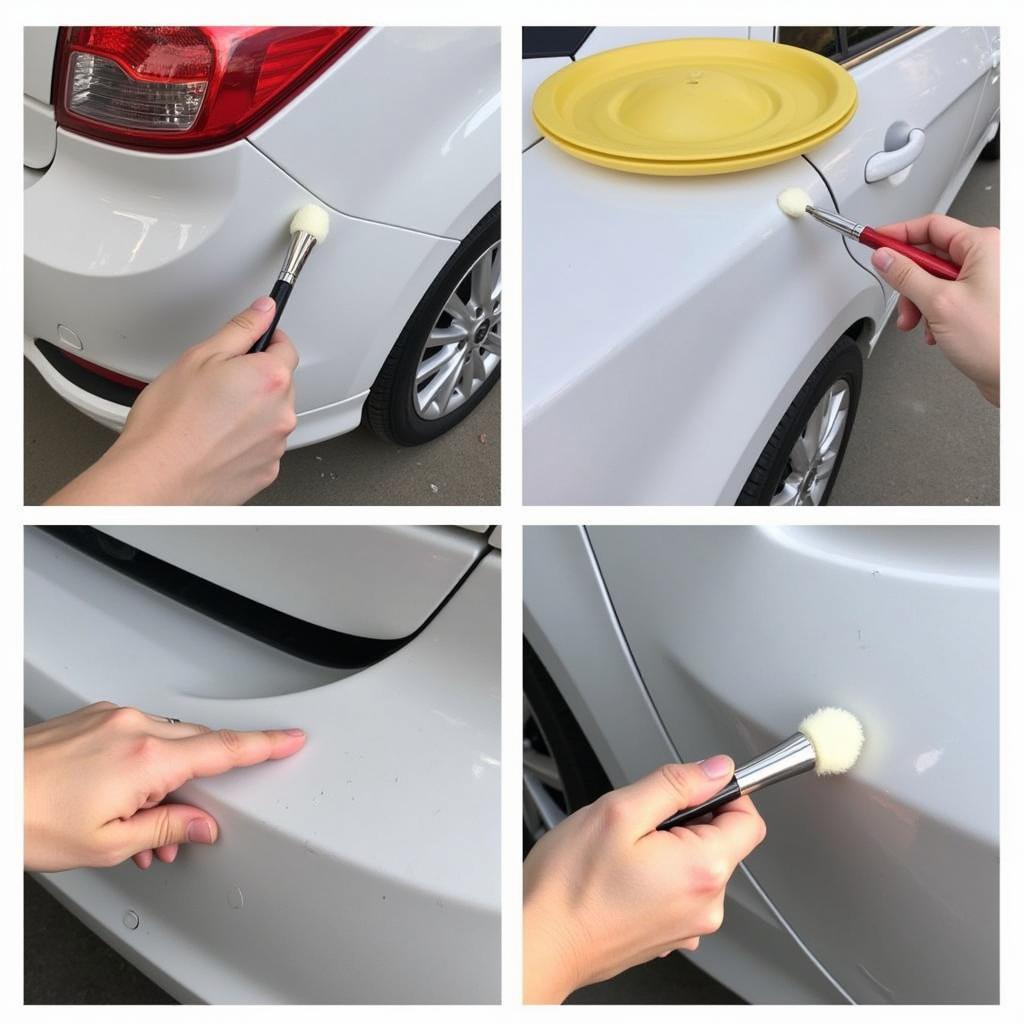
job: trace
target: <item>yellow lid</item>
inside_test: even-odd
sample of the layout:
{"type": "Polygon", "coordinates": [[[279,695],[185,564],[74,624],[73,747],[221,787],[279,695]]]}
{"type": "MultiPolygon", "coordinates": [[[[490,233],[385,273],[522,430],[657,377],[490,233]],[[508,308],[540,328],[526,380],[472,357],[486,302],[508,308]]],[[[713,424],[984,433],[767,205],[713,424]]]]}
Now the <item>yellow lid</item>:
{"type": "Polygon", "coordinates": [[[858,97],[854,80],[839,64],[806,50],[782,44],[736,39],[686,38],[628,46],[595,55],[567,65],[543,82],[534,95],[533,114],[541,130],[561,145],[634,162],[653,161],[689,166],[698,162],[706,165],[704,171],[655,171],[651,173],[718,173],[708,167],[773,151],[783,160],[805,143],[816,144],[838,131],[851,117],[858,97]]]}
{"type": "Polygon", "coordinates": [[[855,106],[836,124],[818,135],[780,148],[730,159],[716,160],[670,161],[631,160],[574,146],[568,142],[552,134],[547,135],[548,140],[574,157],[596,165],[633,173],[667,176],[694,176],[729,173],[770,165],[808,152],[835,134],[845,126],[855,113],[855,106]]]}

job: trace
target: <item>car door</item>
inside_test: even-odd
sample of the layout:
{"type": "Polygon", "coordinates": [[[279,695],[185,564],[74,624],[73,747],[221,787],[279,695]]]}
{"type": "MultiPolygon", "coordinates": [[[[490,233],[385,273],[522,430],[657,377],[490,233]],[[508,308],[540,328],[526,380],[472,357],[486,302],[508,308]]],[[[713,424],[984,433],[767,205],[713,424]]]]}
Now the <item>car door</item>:
{"type": "MultiPolygon", "coordinates": [[[[827,181],[841,213],[861,223],[878,227],[948,208],[973,161],[975,145],[985,125],[976,125],[975,117],[991,71],[993,48],[988,31],[980,27],[898,28],[894,27],[777,28],[777,41],[811,48],[844,64],[858,84],[858,111],[843,131],[807,155],[827,181]]],[[[860,263],[870,266],[870,251],[853,243],[847,247],[860,263]]]]}
{"type": "Polygon", "coordinates": [[[768,839],[745,863],[769,899],[812,954],[855,1002],[989,1003],[998,1001],[998,920],[997,535],[987,527],[836,527],[590,528],[588,532],[619,621],[645,686],[680,757],[691,761],[722,751],[742,762],[793,733],[803,716],[826,704],[847,707],[863,720],[867,739],[861,761],[847,777],[821,780],[810,774],[760,792],[755,799],[768,824],[768,839]]]}

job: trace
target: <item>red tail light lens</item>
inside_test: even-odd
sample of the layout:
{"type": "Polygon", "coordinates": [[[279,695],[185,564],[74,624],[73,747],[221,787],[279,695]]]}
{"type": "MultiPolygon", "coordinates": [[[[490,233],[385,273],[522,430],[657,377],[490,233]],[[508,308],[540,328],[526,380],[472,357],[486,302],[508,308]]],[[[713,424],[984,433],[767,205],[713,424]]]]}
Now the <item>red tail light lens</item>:
{"type": "Polygon", "coordinates": [[[355,27],[164,27],[117,26],[111,27],[73,27],[62,30],[57,56],[56,117],[61,127],[112,143],[143,148],[184,150],[210,148],[244,136],[274,113],[356,41],[367,29],[355,27]]]}

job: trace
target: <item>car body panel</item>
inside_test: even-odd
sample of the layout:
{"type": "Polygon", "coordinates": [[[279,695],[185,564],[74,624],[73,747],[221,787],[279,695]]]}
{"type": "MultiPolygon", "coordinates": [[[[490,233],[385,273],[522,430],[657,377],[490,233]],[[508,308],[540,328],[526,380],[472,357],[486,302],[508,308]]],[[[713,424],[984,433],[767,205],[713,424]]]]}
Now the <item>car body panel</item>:
{"type": "Polygon", "coordinates": [[[532,102],[533,94],[542,82],[556,72],[573,61],[568,57],[545,57],[523,60],[522,121],[522,148],[526,150],[543,137],[532,116],[532,102]]]}
{"type": "Polygon", "coordinates": [[[803,716],[824,704],[846,707],[862,719],[867,739],[862,757],[849,776],[825,781],[809,775],[759,793],[756,800],[768,824],[769,840],[745,861],[753,876],[809,949],[856,1002],[998,1003],[998,531],[987,527],[827,527],[590,528],[588,533],[617,615],[648,692],[675,746],[687,761],[726,751],[740,763],[791,734],[803,716]]]}
{"type": "MultiPolygon", "coordinates": [[[[25,193],[25,334],[67,348],[58,335],[58,325],[70,326],[82,341],[81,357],[135,379],[152,380],[190,345],[204,339],[275,281],[288,240],[287,229],[295,210],[317,199],[246,141],[200,154],[166,156],[118,149],[60,130],[55,161],[25,193]]],[[[310,257],[283,321],[301,356],[294,383],[300,426],[291,440],[293,446],[331,436],[302,427],[304,416],[323,426],[338,403],[355,398],[354,427],[361,401],[416,304],[457,246],[454,241],[345,216],[333,211],[330,238],[310,257]]],[[[83,410],[123,421],[128,409],[98,398],[83,410]]],[[[57,389],[69,395],[79,390],[67,382],[57,389]]]]}
{"type": "Polygon", "coordinates": [[[728,25],[720,26],[681,27],[677,26],[597,26],[575,54],[575,59],[581,59],[610,49],[652,41],[690,37],[723,38],[748,38],[749,30],[747,26],[728,25]]]}
{"type": "MultiPolygon", "coordinates": [[[[523,627],[525,636],[554,681],[614,785],[624,785],[680,757],[651,702],[620,627],[584,528],[568,526],[537,526],[524,529],[523,627]]],[[[742,865],[728,885],[725,922],[719,932],[702,940],[698,952],[685,954],[748,1000],[764,1003],[806,1003],[843,1002],[847,1000],[742,865]]]]}
{"type": "Polygon", "coordinates": [[[802,186],[822,208],[832,209],[828,192],[812,165],[800,158],[766,168],[711,178],[659,178],[607,170],[575,160],[543,141],[524,156],[524,501],[529,504],[688,504],[733,502],[782,413],[822,357],[848,327],[864,318],[881,322],[885,304],[877,280],[854,262],[830,231],[802,232],[777,208],[776,197],[785,187],[802,186]]]}
{"type": "Polygon", "coordinates": [[[23,92],[24,98],[24,166],[31,168],[44,168],[52,161],[56,143],[56,126],[51,99],[52,63],[56,45],[57,29],[53,27],[28,26],[24,28],[23,92]]]}
{"type": "Polygon", "coordinates": [[[358,427],[367,393],[417,305],[464,237],[500,199],[499,31],[494,28],[389,28],[372,30],[245,141],[194,153],[167,153],[110,146],[55,127],[49,101],[56,29],[26,32],[25,351],[46,382],[79,410],[114,430],[122,426],[129,409],[69,382],[36,348],[36,337],[67,349],[57,330],[62,325],[82,339],[81,359],[136,380],[151,381],[190,345],[202,340],[274,283],[288,244],[287,228],[296,209],[312,202],[331,212],[331,235],[309,260],[282,323],[301,353],[295,381],[298,422],[288,447],[314,443],[358,427]]]}
{"type": "Polygon", "coordinates": [[[237,525],[231,526],[106,526],[103,532],[180,568],[276,610],[334,631],[381,639],[402,639],[415,632],[431,616],[488,547],[485,537],[476,532],[448,526],[332,526],[279,528],[237,525]]]}
{"type": "Polygon", "coordinates": [[[220,727],[251,728],[302,725],[310,736],[304,750],[288,760],[188,783],[176,795],[214,813],[222,829],[218,844],[209,849],[183,847],[175,864],[140,872],[130,863],[108,871],[78,870],[43,876],[44,883],[121,952],[183,1000],[222,1003],[496,1002],[499,997],[500,865],[498,836],[500,798],[499,659],[500,555],[488,553],[422,634],[399,651],[369,668],[345,675],[283,655],[123,577],[49,535],[26,532],[26,715],[35,722],[101,698],[220,727]],[[122,922],[129,908],[142,922],[133,930],[122,922]]]}
{"type": "MultiPolygon", "coordinates": [[[[925,30],[849,69],[858,86],[858,109],[850,123],[838,134],[810,153],[809,158],[827,180],[842,213],[858,222],[878,227],[949,208],[972,165],[983,134],[995,112],[992,90],[986,88],[991,69],[992,46],[986,29],[979,27],[946,27],[925,30]],[[870,183],[866,181],[865,167],[873,155],[898,147],[907,130],[918,129],[925,133],[924,150],[915,162],[896,174],[870,183]],[[893,140],[887,141],[888,131],[893,130],[893,140]],[[988,108],[982,112],[982,97],[988,108]]],[[[851,242],[847,244],[853,257],[870,269],[871,250],[851,242]]]]}
{"type": "Polygon", "coordinates": [[[492,27],[395,27],[372,30],[285,108],[249,136],[254,145],[333,208],[363,218],[461,240],[500,200],[500,31],[492,27]]]}
{"type": "MultiPolygon", "coordinates": [[[[805,219],[794,223],[781,215],[773,199],[784,187],[802,187],[822,209],[833,210],[832,191],[844,214],[876,225],[950,204],[986,139],[993,133],[998,99],[985,64],[999,44],[990,29],[930,29],[852,65],[862,104],[848,127],[807,156],[753,171],[702,178],[656,179],[586,165],[540,141],[524,154],[524,500],[530,504],[732,504],[786,409],[825,353],[851,326],[870,351],[895,303],[869,266],[870,252],[805,219]],[[864,165],[885,143],[885,129],[901,118],[928,128],[926,151],[904,178],[865,184],[864,165]]],[[[664,29],[598,29],[580,51],[594,52],[671,31],[664,29]]],[[[679,28],[674,35],[713,34],[712,30],[679,28]]],[[[750,28],[751,38],[771,38],[771,29],[750,28]]]]}

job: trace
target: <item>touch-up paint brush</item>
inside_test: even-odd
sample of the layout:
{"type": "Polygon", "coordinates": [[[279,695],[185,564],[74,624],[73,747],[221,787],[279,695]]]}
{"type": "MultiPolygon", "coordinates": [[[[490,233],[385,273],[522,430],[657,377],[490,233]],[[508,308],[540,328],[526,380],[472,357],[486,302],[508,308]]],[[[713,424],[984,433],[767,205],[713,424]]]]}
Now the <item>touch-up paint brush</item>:
{"type": "Polygon", "coordinates": [[[934,276],[949,280],[957,280],[961,268],[949,261],[909,244],[883,234],[872,228],[840,216],[817,209],[811,204],[809,195],[800,188],[789,188],[780,193],[776,200],[784,213],[793,218],[800,218],[806,213],[820,223],[872,249],[885,247],[902,254],[934,276]]]}
{"type": "Polygon", "coordinates": [[[314,246],[326,239],[329,229],[329,215],[326,210],[316,204],[309,204],[296,211],[290,225],[291,242],[280,272],[270,294],[276,305],[273,319],[267,331],[251,348],[249,352],[261,352],[267,347],[275,331],[297,278],[314,246]]]}
{"type": "Polygon", "coordinates": [[[717,794],[701,804],[676,813],[660,824],[657,830],[666,830],[693,822],[739,797],[813,769],[818,775],[841,774],[847,772],[857,762],[864,740],[864,734],[860,721],[850,712],[836,707],[825,707],[807,716],[800,724],[797,732],[779,744],[737,769],[731,782],[717,794]]]}

